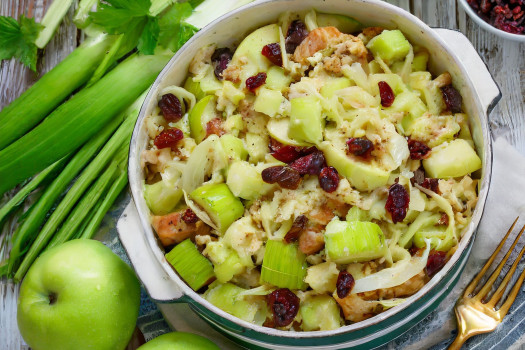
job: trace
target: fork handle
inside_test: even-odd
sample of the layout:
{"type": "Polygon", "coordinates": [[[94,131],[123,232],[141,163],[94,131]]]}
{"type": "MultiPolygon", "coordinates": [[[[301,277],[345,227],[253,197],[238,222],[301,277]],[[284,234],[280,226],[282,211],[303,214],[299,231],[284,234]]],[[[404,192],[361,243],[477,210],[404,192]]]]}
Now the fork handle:
{"type": "Polygon", "coordinates": [[[467,339],[469,338],[465,336],[466,335],[460,333],[457,336],[451,344],[449,345],[448,350],[459,350],[467,339]]]}

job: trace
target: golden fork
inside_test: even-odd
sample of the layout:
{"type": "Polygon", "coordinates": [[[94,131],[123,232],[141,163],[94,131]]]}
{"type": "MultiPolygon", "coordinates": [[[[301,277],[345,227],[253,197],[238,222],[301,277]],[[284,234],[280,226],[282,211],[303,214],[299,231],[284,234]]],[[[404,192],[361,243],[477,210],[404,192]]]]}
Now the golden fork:
{"type": "Polygon", "coordinates": [[[455,310],[458,326],[458,334],[455,340],[449,347],[450,350],[460,349],[464,342],[472,336],[493,331],[502,321],[515,299],[525,278],[525,270],[521,272],[519,277],[509,293],[505,301],[497,311],[496,309],[497,305],[504,293],[506,288],[514,273],[521,258],[525,252],[525,245],[522,249],[492,297],[488,301],[484,301],[491,290],[495,282],[525,229],[524,225],[504,257],[490,277],[477,294],[473,295],[476,287],[484,275],[489,269],[512,231],[519,217],[514,222],[491,256],[478,274],[474,278],[464,292],[462,297],[456,304],[455,310]]]}

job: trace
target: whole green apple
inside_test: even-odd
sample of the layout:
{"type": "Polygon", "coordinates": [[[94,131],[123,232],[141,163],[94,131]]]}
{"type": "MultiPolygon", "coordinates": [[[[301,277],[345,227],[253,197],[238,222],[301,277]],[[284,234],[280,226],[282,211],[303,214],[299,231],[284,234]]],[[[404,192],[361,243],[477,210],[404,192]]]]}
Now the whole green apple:
{"type": "Polygon", "coordinates": [[[206,338],[195,334],[183,332],[171,332],[157,337],[138,348],[137,350],[219,350],[219,347],[206,338]]]}
{"type": "Polygon", "coordinates": [[[80,350],[87,349],[106,350],[120,350],[125,348],[135,328],[140,302],[140,285],[132,269],[108,248],[98,241],[83,239],[77,239],[53,248],[43,253],[33,264],[22,283],[18,301],[17,318],[20,331],[27,344],[35,350],[80,350]]]}

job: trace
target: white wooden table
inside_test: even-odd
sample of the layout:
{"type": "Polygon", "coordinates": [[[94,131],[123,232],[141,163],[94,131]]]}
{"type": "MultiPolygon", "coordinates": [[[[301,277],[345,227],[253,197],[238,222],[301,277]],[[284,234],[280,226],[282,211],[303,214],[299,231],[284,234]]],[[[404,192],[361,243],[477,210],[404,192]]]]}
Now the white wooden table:
{"type": "MultiPolygon", "coordinates": [[[[389,2],[408,10],[420,18],[430,26],[457,29],[466,34],[487,64],[500,87],[503,97],[490,116],[490,125],[494,136],[503,136],[525,156],[525,43],[506,41],[479,28],[465,13],[455,0],[390,0],[389,2]]],[[[16,296],[19,288],[4,280],[0,280],[0,349],[14,350],[25,348],[16,327],[16,296]]],[[[39,60],[38,67],[39,74],[46,72],[65,57],[77,46],[80,39],[77,30],[71,20],[75,10],[71,9],[66,19],[60,27],[58,32],[42,54],[39,60]]],[[[15,61],[3,61],[0,67],[0,109],[18,96],[39,77],[15,61]]],[[[39,22],[52,0],[0,0],[0,15],[17,16],[22,13],[29,17],[34,16],[39,22]]],[[[5,242],[11,229],[7,224],[0,236],[0,242],[5,242]]],[[[0,245],[0,261],[5,253],[5,245],[0,245]]],[[[442,324],[434,322],[428,327],[442,328],[442,324]]],[[[386,348],[395,348],[396,344],[391,344],[386,348]]],[[[517,347],[523,348],[525,340],[517,347]]],[[[426,343],[425,348],[434,344],[426,343]]]]}

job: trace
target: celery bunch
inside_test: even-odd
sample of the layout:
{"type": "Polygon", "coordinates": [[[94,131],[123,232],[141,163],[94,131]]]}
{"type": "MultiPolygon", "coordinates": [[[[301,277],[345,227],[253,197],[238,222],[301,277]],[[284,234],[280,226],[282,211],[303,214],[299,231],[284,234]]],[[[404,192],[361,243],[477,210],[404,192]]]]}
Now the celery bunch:
{"type": "MultiPolygon", "coordinates": [[[[131,0],[127,1],[107,0],[99,4],[97,0],[81,0],[74,21],[87,34],[88,39],[16,100],[0,111],[0,194],[5,193],[21,183],[26,182],[16,195],[0,208],[0,224],[8,218],[36,188],[41,190],[41,195],[19,219],[18,227],[12,237],[9,258],[0,263],[0,276],[7,275],[18,281],[22,279],[32,263],[42,251],[71,239],[92,237],[105,214],[127,183],[127,160],[130,137],[147,90],[170,58],[199,29],[190,24],[194,5],[201,1],[177,3],[171,0],[131,0]]],[[[17,58],[32,68],[36,69],[37,49],[46,46],[71,4],[72,0],[55,0],[46,14],[41,24],[22,16],[19,21],[6,17],[0,18],[0,59],[17,58]]],[[[218,17],[214,11],[197,11],[198,23],[204,25],[218,17]]],[[[206,0],[202,5],[204,9],[224,4],[218,0],[206,0]]],[[[228,11],[241,4],[231,3],[224,10],[228,11]]]]}

